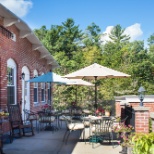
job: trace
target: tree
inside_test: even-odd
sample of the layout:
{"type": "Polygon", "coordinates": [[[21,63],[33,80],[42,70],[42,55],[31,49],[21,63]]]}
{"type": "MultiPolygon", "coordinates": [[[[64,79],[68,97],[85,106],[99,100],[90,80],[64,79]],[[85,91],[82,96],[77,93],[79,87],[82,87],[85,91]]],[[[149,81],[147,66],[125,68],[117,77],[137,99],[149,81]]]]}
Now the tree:
{"type": "Polygon", "coordinates": [[[46,39],[45,45],[48,49],[52,55],[54,55],[58,52],[61,52],[61,44],[60,40],[61,34],[63,28],[60,24],[60,26],[56,25],[51,25],[50,31],[49,29],[45,37],[45,41],[46,39]]]}
{"type": "Polygon", "coordinates": [[[48,31],[46,28],[46,26],[43,26],[39,29],[35,29],[34,32],[39,39],[40,39],[42,43],[45,43],[46,42],[45,38],[48,31]]]}
{"type": "Polygon", "coordinates": [[[154,45],[154,33],[151,35],[150,36],[147,41],[148,41],[148,45],[151,46],[149,45],[154,45]]]}
{"type": "MultiPolygon", "coordinates": [[[[79,29],[79,26],[76,26],[74,20],[69,18],[60,25],[51,25],[51,27],[48,31],[44,25],[39,29],[35,30],[35,33],[50,52],[54,57],[60,66],[58,69],[54,70],[57,74],[65,75],[72,72],[91,64],[95,62],[107,67],[126,73],[131,75],[131,78],[123,79],[104,79],[98,81],[98,100],[110,99],[114,99],[114,96],[119,95],[136,94],[139,87],[142,84],[145,88],[148,94],[152,94],[154,90],[153,82],[154,80],[154,33],[148,39],[149,50],[144,48],[144,41],[137,41],[129,42],[130,37],[124,33],[125,29],[123,29],[120,25],[116,25],[112,30],[110,34],[110,41],[102,45],[100,41],[100,35],[101,29],[94,23],[93,23],[87,27],[84,33],[79,29]]],[[[60,99],[61,102],[71,102],[74,98],[73,88],[64,86],[66,88],[57,88],[61,90],[55,91],[57,103],[60,99]],[[59,92],[61,92],[63,96],[59,96],[59,92]]],[[[80,102],[83,100],[88,101],[85,99],[90,98],[92,102],[94,98],[93,95],[94,91],[92,89],[90,92],[86,90],[87,95],[83,94],[83,90],[81,87],[78,94],[79,98],[83,98],[80,102]]]]}
{"type": "Polygon", "coordinates": [[[64,22],[62,24],[63,28],[61,34],[61,36],[59,40],[61,43],[61,51],[64,51],[68,57],[69,59],[70,60],[71,60],[73,52],[76,51],[74,52],[78,51],[80,43],[81,43],[82,35],[83,35],[81,30],[79,30],[79,26],[75,26],[75,23],[73,19],[69,18],[64,22]]]}
{"type": "Polygon", "coordinates": [[[100,39],[100,35],[101,29],[98,27],[100,26],[98,26],[94,23],[93,23],[87,27],[85,32],[84,39],[83,41],[86,46],[90,46],[95,45],[99,46],[100,45],[99,41],[100,39]]]}
{"type": "Polygon", "coordinates": [[[109,33],[109,38],[114,42],[118,44],[129,40],[130,38],[130,36],[125,34],[124,33],[125,29],[122,29],[122,28],[119,24],[117,25],[112,29],[110,35],[109,33]]]}
{"type": "MultiPolygon", "coordinates": [[[[150,36],[147,41],[149,46],[149,49],[148,49],[148,56],[149,56],[149,59],[152,63],[154,63],[154,33],[151,35],[150,36]]],[[[153,72],[152,74],[154,74],[153,72]]],[[[153,71],[154,72],[154,71],[153,71]]]]}

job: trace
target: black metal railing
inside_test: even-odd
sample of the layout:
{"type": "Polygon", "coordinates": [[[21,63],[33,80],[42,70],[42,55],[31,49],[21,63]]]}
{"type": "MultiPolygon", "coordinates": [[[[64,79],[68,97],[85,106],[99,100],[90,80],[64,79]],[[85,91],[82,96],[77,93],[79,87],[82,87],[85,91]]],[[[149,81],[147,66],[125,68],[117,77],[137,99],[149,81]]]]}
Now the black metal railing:
{"type": "Polygon", "coordinates": [[[10,39],[11,38],[12,40],[13,36],[13,33],[11,32],[7,29],[1,25],[0,26],[0,33],[1,33],[6,37],[10,39]]]}

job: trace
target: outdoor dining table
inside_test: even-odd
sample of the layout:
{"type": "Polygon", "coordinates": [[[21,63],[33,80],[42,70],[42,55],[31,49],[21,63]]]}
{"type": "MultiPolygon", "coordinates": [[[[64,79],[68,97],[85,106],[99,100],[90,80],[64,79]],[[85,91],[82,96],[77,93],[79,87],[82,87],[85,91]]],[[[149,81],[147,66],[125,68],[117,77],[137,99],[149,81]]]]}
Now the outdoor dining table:
{"type": "Polygon", "coordinates": [[[58,114],[58,113],[52,110],[48,111],[50,110],[46,111],[42,110],[44,111],[38,111],[38,114],[40,118],[39,117],[40,121],[42,118],[42,123],[46,123],[45,130],[49,130],[47,131],[52,130],[50,131],[58,130],[59,129],[58,114]],[[55,117],[55,120],[56,124],[57,125],[51,124],[55,121],[51,119],[51,117],[55,117]]]}

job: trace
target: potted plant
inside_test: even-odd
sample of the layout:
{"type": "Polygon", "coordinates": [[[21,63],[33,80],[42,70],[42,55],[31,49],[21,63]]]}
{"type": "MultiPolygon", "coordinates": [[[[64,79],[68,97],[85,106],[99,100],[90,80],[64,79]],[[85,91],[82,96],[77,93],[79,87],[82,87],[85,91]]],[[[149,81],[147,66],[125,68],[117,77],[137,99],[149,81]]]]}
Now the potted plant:
{"type": "Polygon", "coordinates": [[[110,116],[110,114],[112,106],[110,105],[106,105],[105,107],[104,105],[105,114],[106,116],[110,116]]]}
{"type": "Polygon", "coordinates": [[[103,115],[104,115],[104,109],[102,107],[98,107],[98,108],[95,112],[95,114],[100,116],[103,115]]]}
{"type": "Polygon", "coordinates": [[[131,125],[128,125],[128,126],[123,123],[122,123],[118,125],[113,127],[113,131],[116,133],[117,133],[119,139],[120,139],[119,143],[122,147],[122,151],[119,153],[127,154],[128,149],[131,150],[133,145],[132,142],[132,136],[133,136],[132,132],[134,129],[135,128],[131,125]]]}

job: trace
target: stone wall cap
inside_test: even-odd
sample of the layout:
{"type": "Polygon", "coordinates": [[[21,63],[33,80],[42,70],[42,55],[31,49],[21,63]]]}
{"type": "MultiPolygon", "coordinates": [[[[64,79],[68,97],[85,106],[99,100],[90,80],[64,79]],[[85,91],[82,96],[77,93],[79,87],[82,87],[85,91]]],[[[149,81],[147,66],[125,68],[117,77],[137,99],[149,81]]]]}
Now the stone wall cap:
{"type": "Polygon", "coordinates": [[[149,111],[151,109],[148,107],[140,106],[138,107],[134,107],[134,111],[149,111]]]}
{"type": "MultiPolygon", "coordinates": [[[[115,98],[115,102],[118,102],[125,101],[129,103],[132,103],[130,102],[135,103],[139,103],[140,101],[139,97],[137,96],[139,95],[127,95],[123,96],[117,96],[113,98],[115,98]]],[[[145,97],[143,101],[143,103],[148,103],[151,102],[149,103],[154,102],[154,95],[145,95],[145,97]]]]}
{"type": "Polygon", "coordinates": [[[122,100],[120,103],[120,107],[121,106],[129,105],[129,104],[126,100],[122,100]]]}

